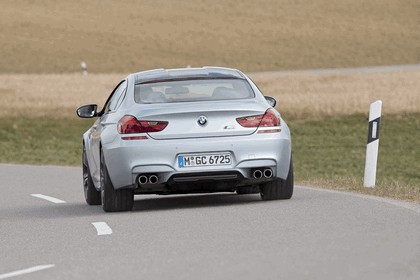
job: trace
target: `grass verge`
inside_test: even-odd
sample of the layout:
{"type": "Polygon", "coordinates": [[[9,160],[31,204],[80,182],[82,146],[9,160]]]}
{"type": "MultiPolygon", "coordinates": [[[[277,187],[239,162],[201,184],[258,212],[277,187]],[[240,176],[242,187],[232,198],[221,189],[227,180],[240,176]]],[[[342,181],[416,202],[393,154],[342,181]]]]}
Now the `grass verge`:
{"type": "Polygon", "coordinates": [[[404,115],[385,115],[382,119],[381,135],[379,152],[377,176],[377,187],[373,189],[364,189],[363,181],[367,134],[367,116],[361,115],[355,115],[339,117],[326,117],[320,120],[310,121],[304,121],[297,119],[293,119],[289,122],[292,132],[293,147],[295,163],[295,175],[298,183],[341,190],[354,191],[362,193],[414,201],[420,201],[420,164],[419,160],[420,154],[420,114],[408,114],[404,115]]]}
{"type": "Polygon", "coordinates": [[[0,118],[0,162],[7,163],[11,163],[43,165],[81,165],[82,133],[88,129],[92,124],[92,120],[79,120],[75,118],[43,118],[14,117],[10,118],[0,118]]]}
{"type": "MultiPolygon", "coordinates": [[[[420,114],[414,113],[400,116],[388,115],[383,117],[377,179],[377,187],[372,190],[366,190],[362,186],[367,133],[367,118],[363,115],[356,115],[337,117],[326,117],[315,120],[306,120],[295,118],[290,119],[288,123],[292,131],[296,183],[320,186],[336,189],[355,191],[370,194],[420,202],[420,164],[419,160],[420,134],[420,114]]],[[[1,117],[0,122],[0,162],[7,163],[22,163],[44,165],[80,165],[81,152],[82,146],[81,135],[92,124],[92,120],[79,120],[75,118],[26,118],[1,117]]]]}

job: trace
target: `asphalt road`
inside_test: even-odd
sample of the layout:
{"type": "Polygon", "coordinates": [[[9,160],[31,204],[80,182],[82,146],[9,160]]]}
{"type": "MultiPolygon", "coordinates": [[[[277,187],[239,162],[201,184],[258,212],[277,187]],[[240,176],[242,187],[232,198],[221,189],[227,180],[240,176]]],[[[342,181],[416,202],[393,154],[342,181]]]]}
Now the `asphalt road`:
{"type": "Polygon", "coordinates": [[[219,194],[180,196],[136,196],[134,212],[105,214],[99,206],[89,206],[85,204],[81,184],[81,169],[64,167],[42,167],[11,165],[0,165],[0,279],[226,279],[420,279],[420,205],[404,203],[357,195],[297,187],[293,199],[286,201],[262,202],[258,195],[219,194]],[[33,194],[39,194],[59,199],[63,203],[55,203],[33,194]]]}

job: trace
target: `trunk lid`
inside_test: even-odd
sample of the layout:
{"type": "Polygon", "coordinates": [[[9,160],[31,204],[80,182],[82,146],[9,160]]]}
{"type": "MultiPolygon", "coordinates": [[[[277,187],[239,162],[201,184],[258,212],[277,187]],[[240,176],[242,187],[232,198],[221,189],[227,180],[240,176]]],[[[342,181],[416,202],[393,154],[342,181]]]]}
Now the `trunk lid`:
{"type": "Polygon", "coordinates": [[[141,105],[140,111],[136,116],[139,120],[162,121],[167,121],[168,125],[162,132],[147,133],[152,138],[158,140],[216,137],[235,136],[241,136],[253,134],[258,128],[246,128],[241,126],[236,120],[236,118],[248,116],[264,114],[267,108],[254,100],[200,102],[166,103],[141,105]]]}

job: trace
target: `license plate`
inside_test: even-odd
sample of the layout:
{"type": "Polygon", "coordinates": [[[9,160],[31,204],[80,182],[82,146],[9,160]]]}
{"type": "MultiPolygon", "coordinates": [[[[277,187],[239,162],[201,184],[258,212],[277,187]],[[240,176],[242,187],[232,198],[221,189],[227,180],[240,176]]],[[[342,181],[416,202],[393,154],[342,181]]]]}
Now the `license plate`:
{"type": "Polygon", "coordinates": [[[215,166],[230,165],[231,163],[231,157],[230,153],[222,153],[218,154],[208,154],[186,155],[182,155],[178,156],[178,163],[179,167],[190,167],[211,166],[215,166]]]}

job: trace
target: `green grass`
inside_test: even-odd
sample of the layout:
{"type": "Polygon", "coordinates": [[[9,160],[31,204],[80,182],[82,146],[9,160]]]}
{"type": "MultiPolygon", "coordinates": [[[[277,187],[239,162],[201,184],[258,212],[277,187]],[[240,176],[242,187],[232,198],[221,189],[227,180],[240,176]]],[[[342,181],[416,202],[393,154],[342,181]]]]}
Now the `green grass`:
{"type": "MultiPolygon", "coordinates": [[[[363,178],[367,137],[367,116],[353,116],[304,122],[292,121],[290,125],[292,129],[295,159],[299,166],[296,176],[304,180],[311,178],[333,178],[348,177],[363,178]]],[[[384,116],[382,120],[381,133],[377,175],[379,183],[390,183],[397,181],[412,186],[420,186],[420,115],[413,114],[402,117],[384,116]]]]}
{"type": "MultiPolygon", "coordinates": [[[[288,122],[292,131],[295,173],[296,182],[364,192],[362,186],[367,135],[367,116],[358,115],[345,117],[327,118],[319,120],[310,120],[292,119],[288,122]]],[[[92,124],[92,120],[81,120],[74,118],[51,119],[43,118],[2,118],[0,122],[0,162],[7,163],[22,163],[44,165],[71,165],[80,166],[81,151],[82,145],[81,135],[92,124]]],[[[404,116],[385,115],[382,121],[380,147],[377,178],[378,187],[372,194],[382,195],[411,200],[420,201],[420,114],[409,114],[404,116]]]]}
{"type": "Polygon", "coordinates": [[[4,118],[0,119],[0,162],[7,163],[20,163],[42,165],[81,165],[82,134],[92,125],[92,120],[79,120],[75,118],[47,119],[49,118],[21,118],[4,118]]]}
{"type": "MultiPolygon", "coordinates": [[[[298,181],[310,184],[366,193],[362,186],[363,181],[367,136],[367,116],[358,115],[344,117],[326,118],[321,120],[305,121],[294,119],[289,122],[292,132],[295,167],[295,175],[298,181]]],[[[383,116],[382,121],[377,174],[377,189],[367,193],[412,200],[420,200],[420,114],[409,114],[404,116],[387,115],[383,116]]]]}

